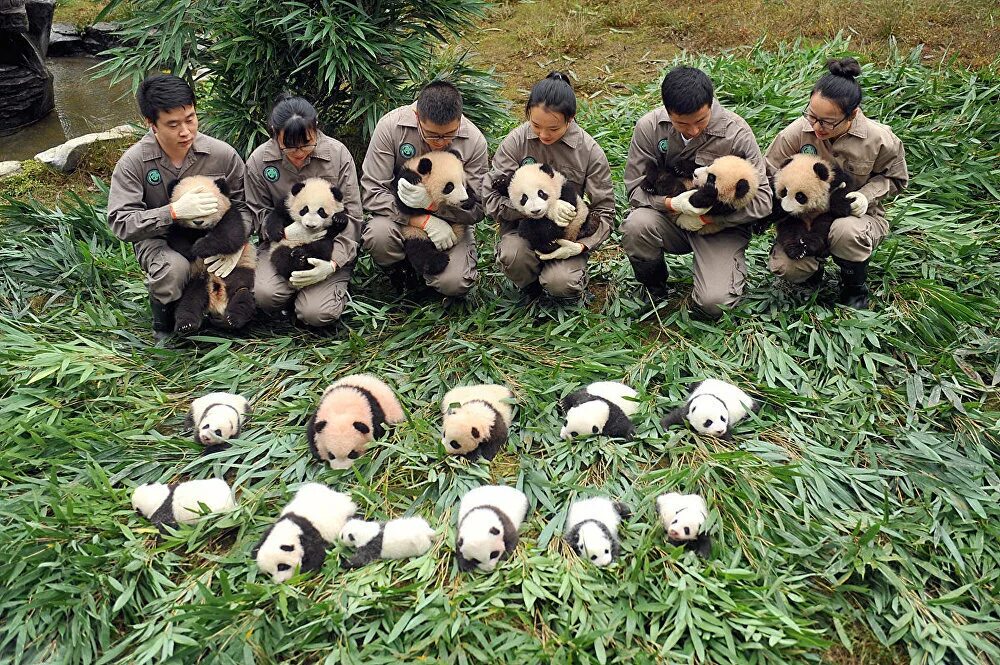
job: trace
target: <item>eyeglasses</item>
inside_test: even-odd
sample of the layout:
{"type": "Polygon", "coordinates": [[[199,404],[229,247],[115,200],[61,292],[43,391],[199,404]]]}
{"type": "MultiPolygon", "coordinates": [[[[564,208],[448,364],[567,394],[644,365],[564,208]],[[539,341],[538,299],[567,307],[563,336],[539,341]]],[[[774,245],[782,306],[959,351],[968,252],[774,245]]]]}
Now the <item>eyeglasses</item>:
{"type": "Polygon", "coordinates": [[[434,134],[428,133],[424,130],[423,126],[418,123],[418,129],[421,136],[425,141],[450,141],[457,137],[458,130],[456,130],[447,134],[434,134]]]}
{"type": "Polygon", "coordinates": [[[317,143],[306,144],[306,145],[290,147],[280,147],[280,151],[285,154],[296,151],[301,151],[306,152],[311,151],[316,148],[317,143]]]}
{"type": "Polygon", "coordinates": [[[810,125],[816,125],[826,131],[830,131],[834,129],[848,119],[846,115],[841,119],[835,122],[830,121],[825,119],[821,119],[812,114],[808,108],[802,113],[802,115],[810,125]]]}

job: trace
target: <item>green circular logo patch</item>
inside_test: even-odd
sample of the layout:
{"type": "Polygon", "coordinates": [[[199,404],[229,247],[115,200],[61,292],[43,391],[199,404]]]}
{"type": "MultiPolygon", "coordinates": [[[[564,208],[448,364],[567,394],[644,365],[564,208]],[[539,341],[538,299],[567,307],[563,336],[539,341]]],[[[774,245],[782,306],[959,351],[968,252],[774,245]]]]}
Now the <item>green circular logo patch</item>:
{"type": "Polygon", "coordinates": [[[280,177],[280,172],[278,168],[273,166],[269,166],[263,169],[263,177],[268,181],[273,183],[278,181],[280,177]]]}
{"type": "Polygon", "coordinates": [[[533,157],[529,156],[523,158],[520,163],[520,166],[524,166],[534,164],[536,163],[536,161],[533,157]]]}
{"type": "Polygon", "coordinates": [[[810,144],[805,144],[801,149],[801,153],[809,155],[815,155],[818,153],[817,149],[814,145],[810,144]]]}
{"type": "Polygon", "coordinates": [[[665,153],[668,151],[669,145],[668,139],[664,138],[658,142],[658,148],[661,153],[665,153]]]}
{"type": "Polygon", "coordinates": [[[403,157],[407,159],[412,158],[416,153],[416,149],[412,144],[408,143],[402,143],[399,148],[399,154],[403,157]]]}
{"type": "Polygon", "coordinates": [[[160,184],[162,180],[161,174],[159,170],[154,168],[148,171],[146,175],[146,179],[149,184],[155,186],[160,184]]]}

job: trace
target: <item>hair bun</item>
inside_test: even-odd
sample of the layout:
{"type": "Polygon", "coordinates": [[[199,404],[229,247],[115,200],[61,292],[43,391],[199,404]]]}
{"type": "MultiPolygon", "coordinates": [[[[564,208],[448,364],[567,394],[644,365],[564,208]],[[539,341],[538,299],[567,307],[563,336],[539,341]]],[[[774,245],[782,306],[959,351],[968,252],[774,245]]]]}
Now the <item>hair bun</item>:
{"type": "Polygon", "coordinates": [[[839,59],[832,59],[827,62],[827,67],[831,74],[852,80],[861,75],[861,68],[857,60],[851,56],[839,59]]]}
{"type": "Polygon", "coordinates": [[[557,81],[561,81],[567,84],[572,89],[572,84],[568,76],[562,72],[556,71],[551,71],[545,78],[557,81]]]}

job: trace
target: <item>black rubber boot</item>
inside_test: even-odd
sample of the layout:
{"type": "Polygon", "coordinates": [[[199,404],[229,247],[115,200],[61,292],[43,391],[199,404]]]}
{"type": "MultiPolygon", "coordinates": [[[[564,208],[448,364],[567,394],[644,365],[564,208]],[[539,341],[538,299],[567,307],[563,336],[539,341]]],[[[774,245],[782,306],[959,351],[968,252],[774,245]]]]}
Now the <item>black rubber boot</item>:
{"type": "Polygon", "coordinates": [[[854,262],[834,258],[834,261],[841,267],[841,290],[837,303],[854,309],[865,310],[869,308],[869,290],[866,283],[868,261],[854,262]]]}
{"type": "Polygon", "coordinates": [[[539,282],[535,280],[520,289],[522,302],[528,303],[539,299],[543,293],[543,289],[539,282]]]}
{"type": "Polygon", "coordinates": [[[816,272],[808,278],[799,284],[803,289],[815,290],[821,287],[823,283],[825,263],[821,261],[816,272]]]}
{"type": "Polygon", "coordinates": [[[402,260],[388,267],[389,279],[390,283],[398,295],[402,295],[416,290],[425,285],[423,280],[419,276],[407,260],[402,260]]]}
{"type": "Polygon", "coordinates": [[[173,333],[175,325],[174,318],[174,311],[176,303],[162,304],[151,295],[149,297],[151,313],[154,342],[161,342],[170,337],[173,333]]]}
{"type": "Polygon", "coordinates": [[[636,280],[646,288],[654,299],[665,299],[668,295],[666,283],[668,272],[662,257],[652,260],[644,260],[628,257],[633,269],[636,280]]]}

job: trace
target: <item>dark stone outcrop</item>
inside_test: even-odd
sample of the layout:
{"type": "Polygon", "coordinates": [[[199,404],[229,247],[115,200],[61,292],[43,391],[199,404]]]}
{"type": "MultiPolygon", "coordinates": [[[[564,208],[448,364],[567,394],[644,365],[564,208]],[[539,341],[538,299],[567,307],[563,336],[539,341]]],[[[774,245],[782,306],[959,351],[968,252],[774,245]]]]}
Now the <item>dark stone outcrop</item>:
{"type": "Polygon", "coordinates": [[[48,7],[32,7],[30,13],[25,6],[25,0],[0,0],[0,134],[8,134],[45,116],[54,109],[53,77],[45,66],[40,41],[31,35],[49,34],[51,14],[48,7]],[[41,24],[30,25],[29,16],[35,17],[41,24]]]}
{"type": "Polygon", "coordinates": [[[47,56],[52,57],[70,57],[90,55],[84,42],[83,34],[74,25],[66,23],[53,23],[51,28],[47,56]]]}

